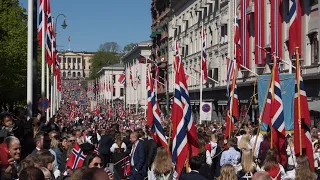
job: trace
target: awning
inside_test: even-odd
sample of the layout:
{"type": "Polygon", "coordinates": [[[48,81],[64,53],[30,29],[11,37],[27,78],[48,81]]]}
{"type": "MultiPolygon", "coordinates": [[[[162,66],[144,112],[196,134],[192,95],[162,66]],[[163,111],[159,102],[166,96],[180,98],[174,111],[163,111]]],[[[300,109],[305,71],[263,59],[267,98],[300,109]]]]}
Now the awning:
{"type": "Polygon", "coordinates": [[[316,100],[314,101],[308,102],[309,110],[312,111],[310,110],[320,112],[320,100],[316,100]]]}

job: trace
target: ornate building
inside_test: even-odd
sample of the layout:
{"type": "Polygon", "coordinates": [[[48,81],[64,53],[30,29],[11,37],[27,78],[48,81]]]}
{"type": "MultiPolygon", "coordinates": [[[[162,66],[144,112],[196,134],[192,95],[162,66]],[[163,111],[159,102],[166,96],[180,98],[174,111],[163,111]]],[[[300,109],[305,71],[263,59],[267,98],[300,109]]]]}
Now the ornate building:
{"type": "Polygon", "coordinates": [[[60,59],[60,63],[61,75],[62,79],[76,79],[89,77],[90,70],[91,66],[91,62],[90,61],[94,54],[95,53],[87,52],[75,52],[69,51],[71,52],[67,52],[59,53],[58,56],[60,59]]]}

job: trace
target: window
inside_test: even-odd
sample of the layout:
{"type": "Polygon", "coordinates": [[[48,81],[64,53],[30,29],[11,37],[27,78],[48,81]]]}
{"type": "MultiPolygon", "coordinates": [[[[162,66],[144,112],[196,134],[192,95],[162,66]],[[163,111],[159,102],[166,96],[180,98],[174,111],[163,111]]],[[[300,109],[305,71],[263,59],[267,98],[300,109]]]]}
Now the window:
{"type": "Polygon", "coordinates": [[[116,96],[116,93],[114,85],[113,88],[113,96],[116,96]]]}
{"type": "Polygon", "coordinates": [[[77,77],[81,77],[81,73],[79,71],[77,74],[77,77]]]}
{"type": "Polygon", "coordinates": [[[89,69],[91,69],[91,66],[89,66],[89,69]]]}
{"type": "Polygon", "coordinates": [[[80,69],[80,64],[78,64],[78,69],[80,69]]]}
{"type": "Polygon", "coordinates": [[[73,58],[73,63],[76,63],[76,58],[73,58]]]}
{"type": "Polygon", "coordinates": [[[309,34],[310,41],[311,47],[311,64],[318,64],[319,60],[319,42],[318,37],[317,39],[318,33],[316,32],[314,33],[309,34]]]}
{"type": "Polygon", "coordinates": [[[223,24],[221,27],[221,43],[227,42],[228,41],[227,37],[227,33],[228,29],[227,28],[227,24],[223,24]]]}
{"type": "Polygon", "coordinates": [[[73,69],[75,69],[75,65],[73,65],[73,69]]]}
{"type": "Polygon", "coordinates": [[[67,58],[63,57],[63,63],[66,63],[66,59],[67,58]]]}
{"type": "Polygon", "coordinates": [[[185,22],[185,31],[187,31],[189,27],[189,21],[187,19],[185,22]]]}
{"type": "Polygon", "coordinates": [[[116,80],[115,82],[116,76],[117,75],[112,75],[112,83],[115,84],[116,80]]]}
{"type": "Polygon", "coordinates": [[[71,63],[71,58],[68,58],[68,63],[71,63]]]}
{"type": "Polygon", "coordinates": [[[80,63],[81,63],[81,58],[77,58],[77,62],[80,63]]]}
{"type": "Polygon", "coordinates": [[[186,45],[185,52],[185,56],[188,56],[188,53],[189,47],[190,46],[186,45]]]}
{"type": "Polygon", "coordinates": [[[66,78],[66,72],[63,72],[63,77],[66,78]]]}
{"type": "Polygon", "coordinates": [[[73,77],[76,77],[76,72],[73,72],[73,77]]]}
{"type": "Polygon", "coordinates": [[[124,95],[124,88],[120,88],[120,97],[123,97],[124,95]]]}

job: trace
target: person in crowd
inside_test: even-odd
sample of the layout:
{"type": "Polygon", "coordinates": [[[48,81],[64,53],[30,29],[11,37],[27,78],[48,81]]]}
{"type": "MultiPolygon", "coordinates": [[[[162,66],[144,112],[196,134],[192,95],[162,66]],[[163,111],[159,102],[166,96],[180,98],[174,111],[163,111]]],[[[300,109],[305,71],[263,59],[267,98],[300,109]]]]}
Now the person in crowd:
{"type": "Polygon", "coordinates": [[[253,134],[251,139],[250,141],[250,145],[254,150],[253,154],[254,152],[254,158],[257,159],[258,159],[259,151],[261,143],[263,140],[263,136],[260,132],[257,136],[258,130],[258,128],[254,128],[252,132],[252,134],[253,134]]]}
{"type": "Polygon", "coordinates": [[[296,166],[296,158],[294,148],[294,141],[293,137],[289,136],[287,139],[288,144],[287,145],[286,151],[287,155],[287,161],[288,161],[286,169],[287,175],[290,175],[291,173],[295,174],[294,173],[293,169],[294,170],[296,166]]]}
{"type": "Polygon", "coordinates": [[[49,150],[41,150],[39,151],[38,151],[36,155],[40,161],[40,166],[47,169],[50,173],[51,174],[50,177],[54,176],[53,175],[54,161],[55,159],[54,154],[53,156],[49,150]]]}
{"type": "Polygon", "coordinates": [[[189,161],[191,171],[189,172],[191,173],[182,173],[180,177],[180,180],[207,180],[207,178],[206,178],[199,173],[199,171],[202,165],[202,161],[200,157],[198,156],[192,156],[190,159],[190,163],[189,161]]]}
{"type": "Polygon", "coordinates": [[[269,131],[264,137],[264,138],[260,145],[258,156],[258,163],[260,167],[263,166],[264,161],[267,153],[270,148],[270,141],[271,135],[269,131]]]}
{"type": "Polygon", "coordinates": [[[242,134],[241,140],[240,140],[238,148],[241,150],[245,150],[252,149],[251,145],[250,144],[250,135],[248,134],[244,134],[243,136],[242,134]]]}
{"type": "Polygon", "coordinates": [[[147,171],[150,171],[151,169],[151,167],[157,152],[157,143],[152,139],[151,134],[149,130],[147,130],[146,135],[147,135],[144,141],[144,146],[146,154],[146,161],[147,171]]]}
{"type": "Polygon", "coordinates": [[[256,165],[253,160],[253,155],[251,150],[250,150],[244,149],[246,150],[242,150],[241,165],[241,170],[238,171],[238,179],[241,180],[251,180],[254,174],[255,172],[256,174],[256,165]]]}
{"type": "Polygon", "coordinates": [[[200,137],[199,137],[198,141],[199,147],[198,156],[199,156],[201,160],[201,164],[202,164],[200,169],[199,172],[202,175],[207,179],[209,179],[211,176],[210,167],[212,164],[212,160],[211,155],[209,151],[205,149],[205,142],[204,138],[200,137]]]}
{"type": "Polygon", "coordinates": [[[111,152],[110,149],[113,143],[113,139],[111,135],[110,134],[106,132],[105,134],[101,136],[101,139],[99,145],[99,150],[98,150],[103,159],[103,161],[105,165],[109,163],[110,163],[111,156],[111,152]]]}
{"type": "Polygon", "coordinates": [[[39,169],[43,172],[45,179],[46,180],[54,180],[54,178],[53,178],[51,173],[48,169],[44,167],[40,167],[39,169]]]}
{"type": "Polygon", "coordinates": [[[220,174],[220,168],[221,168],[220,164],[221,156],[225,149],[224,144],[224,135],[220,134],[216,136],[218,137],[217,141],[217,146],[215,155],[212,158],[211,172],[213,176],[212,175],[211,180],[214,180],[214,178],[218,178],[220,174]]]}
{"type": "Polygon", "coordinates": [[[234,165],[228,164],[226,164],[222,166],[220,172],[221,170],[220,175],[218,178],[218,180],[237,180],[237,177],[235,169],[233,166],[234,165]]]}
{"type": "Polygon", "coordinates": [[[277,153],[275,150],[271,149],[269,150],[268,150],[265,158],[263,166],[261,169],[262,170],[268,172],[271,177],[275,180],[285,179],[286,175],[285,171],[282,165],[278,163],[277,158],[277,153]]]}
{"type": "Polygon", "coordinates": [[[211,158],[213,158],[215,156],[217,148],[218,136],[218,135],[213,133],[212,132],[210,141],[209,145],[210,143],[210,148],[211,150],[210,149],[211,158]]]}
{"type": "Polygon", "coordinates": [[[256,172],[253,177],[252,180],[272,180],[271,176],[266,172],[264,171],[260,171],[262,172],[256,172]]]}
{"type": "Polygon", "coordinates": [[[165,147],[160,147],[157,149],[157,153],[155,157],[154,161],[152,165],[151,170],[148,174],[148,179],[153,180],[153,179],[160,180],[172,180],[173,178],[173,172],[174,172],[173,168],[172,159],[169,154],[167,149],[163,148],[165,147]]]}
{"type": "Polygon", "coordinates": [[[139,136],[138,132],[132,132],[130,136],[130,140],[132,143],[132,150],[130,155],[131,159],[130,166],[131,164],[131,174],[129,178],[131,180],[138,180],[142,179],[147,175],[146,170],[146,166],[145,153],[144,148],[142,142],[139,141],[139,136]]]}
{"type": "Polygon", "coordinates": [[[38,169],[41,165],[41,163],[37,156],[30,155],[28,156],[20,162],[20,163],[18,167],[18,176],[19,176],[22,170],[28,167],[38,167],[38,169]]]}
{"type": "Polygon", "coordinates": [[[83,166],[85,166],[91,168],[97,167],[98,168],[103,168],[103,165],[101,156],[93,153],[91,153],[87,155],[85,160],[84,161],[83,166]]]}
{"type": "Polygon", "coordinates": [[[1,172],[1,180],[10,180],[18,177],[17,174],[18,161],[20,161],[21,153],[21,147],[19,139],[14,136],[9,136],[5,138],[3,143],[0,146],[0,152],[1,172]]]}
{"type": "Polygon", "coordinates": [[[230,164],[236,166],[240,161],[240,152],[236,151],[235,149],[237,146],[237,139],[233,137],[232,137],[228,139],[228,145],[229,149],[223,152],[221,156],[220,162],[220,166],[222,166],[226,164],[230,164]]]}
{"type": "Polygon", "coordinates": [[[22,170],[19,177],[19,180],[46,180],[44,175],[42,171],[39,168],[31,166],[32,167],[28,167],[22,170]]]}
{"type": "Polygon", "coordinates": [[[14,135],[13,131],[14,123],[11,115],[9,114],[4,114],[3,116],[2,114],[1,121],[1,130],[5,130],[4,131],[6,134],[6,136],[12,136],[14,135]]]}
{"type": "Polygon", "coordinates": [[[44,133],[42,132],[38,132],[40,133],[37,133],[34,140],[36,147],[32,152],[31,154],[33,155],[37,155],[35,154],[42,149],[43,149],[44,139],[44,133]]]}
{"type": "Polygon", "coordinates": [[[297,164],[295,170],[295,177],[291,177],[292,179],[299,180],[315,180],[317,179],[317,175],[311,170],[310,164],[307,156],[303,155],[297,157],[297,164]]]}
{"type": "Polygon", "coordinates": [[[118,163],[114,166],[114,170],[119,174],[121,173],[122,164],[117,162],[122,160],[125,156],[126,146],[124,142],[122,141],[122,137],[120,133],[116,133],[115,138],[115,140],[113,144],[110,149],[110,150],[112,153],[112,163],[118,163]]]}

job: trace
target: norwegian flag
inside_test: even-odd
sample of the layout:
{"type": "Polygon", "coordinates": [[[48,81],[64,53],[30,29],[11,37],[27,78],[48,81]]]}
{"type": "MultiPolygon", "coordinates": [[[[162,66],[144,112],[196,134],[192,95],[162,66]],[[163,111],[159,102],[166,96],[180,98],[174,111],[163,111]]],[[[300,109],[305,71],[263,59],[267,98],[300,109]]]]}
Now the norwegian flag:
{"type": "MultiPolygon", "coordinates": [[[[289,0],[289,51],[290,55],[294,55],[294,54],[296,47],[301,47],[301,32],[302,22],[301,18],[302,14],[302,8],[300,3],[299,0],[289,0]]],[[[301,52],[301,48],[298,49],[300,55],[301,52]]]]}
{"type": "Polygon", "coordinates": [[[137,81],[136,79],[137,84],[140,84],[141,83],[140,78],[140,74],[137,68],[136,69],[136,75],[137,81]]]}
{"type": "Polygon", "coordinates": [[[228,57],[227,60],[227,80],[226,78],[227,86],[227,97],[229,97],[229,92],[230,88],[229,90],[230,80],[233,78],[234,74],[234,61],[229,59],[228,57]]]}
{"type": "MultiPolygon", "coordinates": [[[[160,112],[156,93],[154,87],[156,87],[156,85],[154,86],[152,82],[152,78],[149,70],[148,73],[148,78],[147,78],[149,82],[147,82],[148,86],[147,88],[148,90],[148,107],[151,111],[151,114],[148,110],[147,125],[150,126],[151,126],[151,133],[153,137],[153,138],[157,144],[161,144],[163,147],[168,148],[168,145],[166,140],[165,135],[163,128],[161,124],[160,112]]],[[[157,81],[153,82],[156,83],[156,82],[157,81]]]]}
{"type": "Polygon", "coordinates": [[[86,155],[84,155],[78,143],[76,142],[75,142],[72,152],[72,153],[69,158],[66,165],[68,165],[66,166],[72,169],[74,169],[82,167],[84,161],[86,157],[86,155]]]}
{"type": "Polygon", "coordinates": [[[118,80],[119,83],[124,84],[125,84],[126,80],[126,74],[124,70],[123,72],[120,76],[118,80]]]}
{"type": "Polygon", "coordinates": [[[276,55],[280,57],[282,57],[282,49],[284,42],[282,39],[282,9],[281,0],[270,0],[271,12],[271,52],[275,52],[276,55]]]}
{"type": "Polygon", "coordinates": [[[301,154],[305,154],[307,156],[311,167],[313,171],[314,169],[314,161],[313,148],[310,130],[311,123],[309,110],[308,105],[306,92],[304,88],[304,83],[301,74],[300,67],[300,63],[298,59],[297,58],[296,65],[296,82],[295,87],[294,108],[294,149],[297,156],[301,154]],[[299,125],[301,122],[301,130],[299,126],[299,125]]]}
{"type": "Polygon", "coordinates": [[[123,159],[122,159],[120,163],[121,163],[121,177],[124,178],[128,177],[131,173],[130,161],[130,157],[128,156],[126,157],[123,159]]]}
{"type": "Polygon", "coordinates": [[[132,73],[132,66],[130,66],[130,81],[133,88],[134,88],[134,85],[132,73]]]}
{"type": "Polygon", "coordinates": [[[50,0],[47,0],[47,8],[46,15],[47,19],[46,38],[46,60],[47,64],[51,66],[53,64],[53,60],[52,53],[53,52],[52,47],[52,40],[53,32],[52,21],[50,5],[50,0]]]}
{"type": "Polygon", "coordinates": [[[47,19],[46,21],[46,13],[45,15],[47,6],[46,3],[47,5],[47,0],[40,0],[39,13],[39,19],[38,36],[38,44],[41,48],[42,46],[43,39],[42,35],[43,31],[46,32],[46,25],[47,27],[46,23],[47,19]],[[44,26],[44,30],[43,28],[44,26]]]}
{"type": "Polygon", "coordinates": [[[204,80],[207,80],[208,79],[207,68],[206,63],[207,59],[206,50],[206,43],[205,30],[203,26],[202,27],[202,66],[203,76],[204,80]]]}
{"type": "Polygon", "coordinates": [[[255,28],[254,32],[255,40],[255,44],[258,45],[258,46],[255,46],[255,64],[265,64],[265,54],[262,49],[258,47],[259,46],[263,47],[265,46],[265,40],[264,36],[265,30],[264,22],[265,24],[264,17],[264,8],[265,8],[264,4],[265,0],[254,0],[254,28],[255,28]]]}
{"type": "Polygon", "coordinates": [[[271,130],[273,142],[272,141],[274,148],[277,149],[278,154],[279,152],[279,156],[281,159],[281,164],[286,165],[286,161],[285,132],[285,125],[284,118],[283,105],[281,91],[279,74],[278,69],[278,63],[276,62],[276,58],[274,58],[274,64],[272,76],[270,85],[268,95],[266,102],[265,107],[263,114],[263,121],[271,127],[271,130]]]}
{"type": "Polygon", "coordinates": [[[237,15],[235,17],[235,22],[234,26],[235,30],[234,28],[235,32],[234,40],[235,46],[235,59],[237,63],[240,63],[241,55],[241,51],[240,36],[239,24],[240,22],[237,15]]]}
{"type": "MultiPolygon", "coordinates": [[[[229,99],[227,107],[228,107],[226,121],[226,129],[225,133],[224,138],[230,137],[231,133],[234,129],[234,126],[237,121],[239,118],[239,106],[237,89],[236,80],[236,76],[235,76],[232,83],[232,91],[229,96],[229,99]]],[[[236,72],[236,66],[235,64],[232,68],[233,73],[235,74],[236,72]]]]}
{"type": "Polygon", "coordinates": [[[250,1],[251,0],[240,0],[241,18],[240,24],[241,42],[241,57],[240,64],[247,68],[249,68],[250,65],[249,64],[249,28],[248,29],[249,23],[249,16],[251,15],[247,15],[247,9],[249,5],[250,1]]]}
{"type": "Polygon", "coordinates": [[[191,116],[191,108],[189,95],[188,90],[188,86],[186,82],[184,69],[181,58],[179,54],[178,48],[178,44],[176,42],[175,49],[176,52],[175,57],[176,70],[175,75],[175,82],[174,99],[172,107],[172,134],[173,141],[172,146],[172,160],[176,165],[176,170],[179,176],[186,161],[188,154],[191,149],[191,154],[195,156],[198,154],[198,139],[196,129],[193,120],[191,116]]]}

